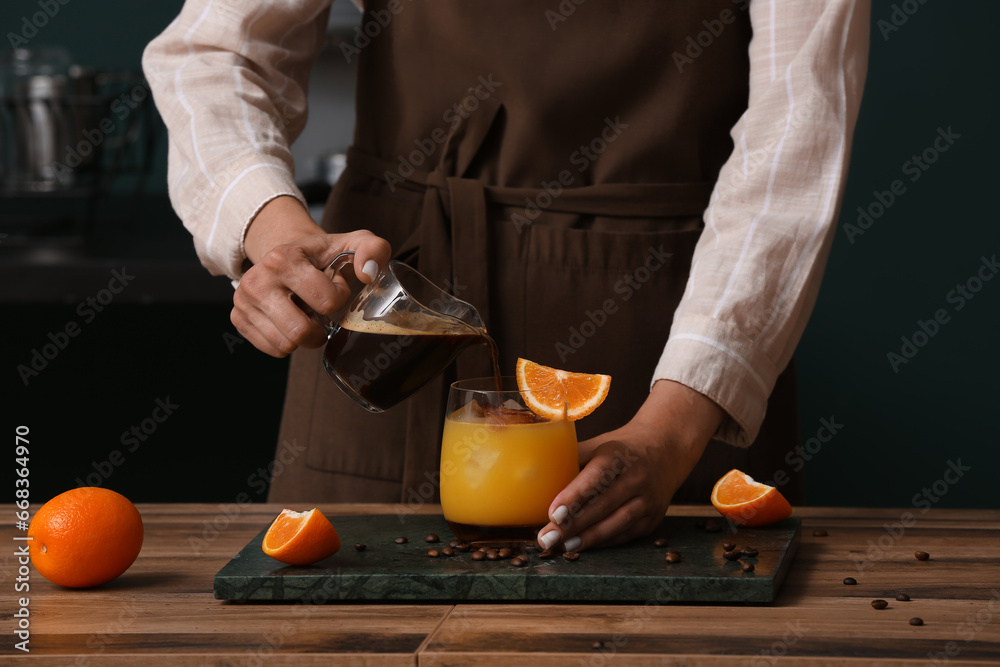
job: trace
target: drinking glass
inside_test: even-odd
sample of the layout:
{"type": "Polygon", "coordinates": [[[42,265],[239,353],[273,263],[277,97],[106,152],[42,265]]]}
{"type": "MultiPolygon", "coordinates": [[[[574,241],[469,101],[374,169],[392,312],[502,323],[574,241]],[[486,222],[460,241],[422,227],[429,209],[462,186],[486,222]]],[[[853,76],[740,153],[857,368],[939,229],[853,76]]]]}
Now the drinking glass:
{"type": "Polygon", "coordinates": [[[499,392],[494,377],[458,381],[451,385],[444,424],[441,457],[440,496],[444,517],[457,539],[479,544],[533,542],[539,529],[548,523],[548,508],[555,497],[579,472],[577,440],[574,422],[549,420],[531,413],[517,388],[515,378],[506,377],[499,392]]]}

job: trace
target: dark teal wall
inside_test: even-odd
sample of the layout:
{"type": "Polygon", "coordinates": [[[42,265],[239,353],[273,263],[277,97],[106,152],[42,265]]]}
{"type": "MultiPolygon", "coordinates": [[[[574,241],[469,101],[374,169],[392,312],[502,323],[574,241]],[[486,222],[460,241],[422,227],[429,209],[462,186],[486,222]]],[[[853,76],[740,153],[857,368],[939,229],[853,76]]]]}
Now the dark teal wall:
{"type": "MultiPolygon", "coordinates": [[[[803,440],[809,443],[809,500],[812,504],[917,506],[998,506],[993,481],[1000,464],[1000,447],[993,417],[998,401],[998,327],[1000,307],[1000,278],[987,282],[960,310],[950,292],[976,275],[982,260],[1000,252],[996,210],[987,196],[997,182],[997,67],[1000,57],[995,31],[1000,22],[1000,4],[994,0],[907,0],[899,2],[873,2],[870,68],[843,210],[819,301],[797,356],[803,440]],[[901,338],[919,331],[918,320],[930,320],[939,309],[949,318],[909,361],[893,370],[886,355],[901,352],[901,338]],[[932,145],[941,128],[959,136],[915,182],[903,164],[932,145]],[[848,238],[849,224],[856,224],[858,207],[869,208],[897,179],[898,196],[862,234],[848,238]],[[891,26],[894,7],[916,9],[901,25],[884,36],[879,21],[891,26]],[[828,442],[811,441],[825,418],[842,425],[828,442]],[[960,477],[945,474],[950,461],[971,468],[960,477]],[[921,500],[925,486],[936,499],[935,482],[940,501],[921,500]]],[[[142,47],[174,17],[182,4],[175,0],[153,3],[70,0],[32,42],[65,44],[81,63],[104,68],[139,68],[142,47]]],[[[2,33],[20,30],[21,17],[39,10],[37,2],[7,1],[0,4],[2,33]]],[[[162,192],[165,155],[161,142],[160,169],[152,187],[162,192]]],[[[788,467],[797,466],[798,455],[792,452],[788,467]]]]}
{"type": "Polygon", "coordinates": [[[977,277],[982,259],[1000,255],[997,209],[987,193],[997,191],[997,68],[1000,57],[995,31],[1000,22],[1000,3],[991,0],[911,3],[874,1],[869,72],[841,218],[817,307],[798,351],[802,438],[815,437],[821,418],[833,416],[844,426],[808,463],[809,502],[822,504],[912,506],[916,495],[918,505],[998,507],[995,472],[1000,468],[1000,441],[994,419],[998,402],[998,324],[1000,320],[1000,276],[984,283],[972,299],[962,305],[955,287],[977,277]],[[888,353],[901,354],[903,336],[909,338],[939,311],[946,320],[907,363],[890,365],[888,353]],[[908,162],[935,143],[940,128],[960,136],[917,178],[908,162]],[[895,180],[901,194],[857,236],[858,207],[879,212],[877,192],[889,191],[895,180]],[[940,501],[924,500],[923,488],[933,489],[953,461],[971,469],[937,484],[940,501]],[[919,8],[896,30],[888,30],[895,7],[919,8]]]}

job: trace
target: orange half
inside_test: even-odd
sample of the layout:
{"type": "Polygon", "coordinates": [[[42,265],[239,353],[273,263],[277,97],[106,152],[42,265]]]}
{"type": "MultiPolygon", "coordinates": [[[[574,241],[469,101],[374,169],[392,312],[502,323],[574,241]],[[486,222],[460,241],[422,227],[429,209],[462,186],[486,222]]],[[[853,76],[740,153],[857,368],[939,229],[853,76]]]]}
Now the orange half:
{"type": "Polygon", "coordinates": [[[792,513],[792,507],[780,492],[774,487],[754,481],[752,477],[734,468],[716,482],[710,499],[714,507],[726,518],[739,525],[750,527],[758,527],[768,525],[788,518],[792,513]]]}
{"type": "Polygon", "coordinates": [[[590,414],[604,401],[608,394],[611,380],[609,375],[574,373],[541,365],[519,357],[516,367],[516,373],[518,388],[527,406],[536,414],[551,420],[564,420],[575,421],[590,414]]]}
{"type": "Polygon", "coordinates": [[[331,523],[319,510],[314,508],[305,512],[298,512],[285,508],[270,526],[262,541],[262,550],[269,556],[281,562],[292,565],[307,565],[324,559],[336,553],[341,545],[339,536],[331,523]]]}

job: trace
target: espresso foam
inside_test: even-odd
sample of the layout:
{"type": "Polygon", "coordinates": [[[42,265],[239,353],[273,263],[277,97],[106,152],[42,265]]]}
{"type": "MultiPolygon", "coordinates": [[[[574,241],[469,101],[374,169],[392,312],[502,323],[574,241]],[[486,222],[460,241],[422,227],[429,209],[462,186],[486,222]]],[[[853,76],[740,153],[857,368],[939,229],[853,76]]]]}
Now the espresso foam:
{"type": "Polygon", "coordinates": [[[403,336],[436,335],[467,335],[474,332],[471,328],[460,328],[446,321],[420,314],[408,314],[403,321],[404,326],[399,325],[380,320],[364,320],[361,311],[351,311],[343,318],[339,326],[343,328],[360,333],[403,336]]]}

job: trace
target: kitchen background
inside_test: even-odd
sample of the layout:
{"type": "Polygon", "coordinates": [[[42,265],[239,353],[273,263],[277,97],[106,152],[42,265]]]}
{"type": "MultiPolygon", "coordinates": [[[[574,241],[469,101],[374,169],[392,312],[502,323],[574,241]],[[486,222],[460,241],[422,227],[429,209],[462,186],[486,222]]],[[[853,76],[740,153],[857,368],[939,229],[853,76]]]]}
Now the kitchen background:
{"type": "MultiPolygon", "coordinates": [[[[1000,4],[992,1],[873,0],[870,67],[844,204],[820,299],[796,356],[803,451],[789,454],[788,469],[806,465],[810,505],[998,507],[995,481],[1000,464],[997,430],[990,416],[997,408],[1000,283],[994,257],[1000,249],[996,211],[987,194],[997,182],[996,77],[1000,4]],[[832,439],[822,426],[836,423],[832,439]]],[[[135,501],[264,501],[267,472],[278,428],[287,362],[267,357],[239,339],[229,321],[231,289],[225,278],[212,278],[198,265],[189,238],[165,198],[165,132],[142,86],[120,76],[101,83],[121,97],[111,126],[100,126],[107,151],[103,166],[69,196],[16,192],[0,170],[0,305],[2,313],[3,422],[9,435],[20,425],[29,426],[32,501],[39,502],[76,485],[97,484],[118,490],[135,501]]],[[[108,0],[13,0],[0,4],[1,53],[23,36],[31,47],[62,46],[74,62],[101,71],[138,71],[143,47],[180,11],[180,0],[136,4],[108,0]]],[[[336,45],[361,18],[346,0],[337,0],[332,13],[329,44],[314,69],[309,127],[294,148],[300,184],[320,198],[330,159],[349,144],[353,119],[352,70],[336,45]]],[[[16,123],[5,103],[0,151],[11,151],[16,123]]]]}

